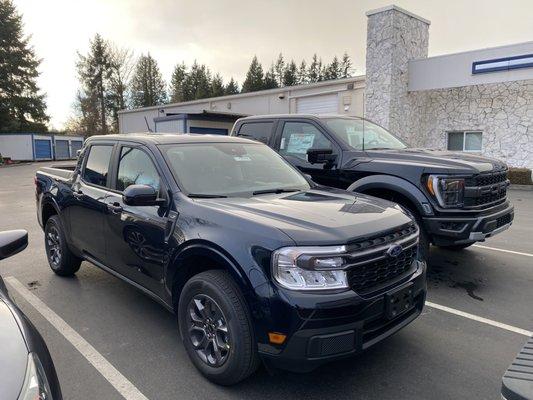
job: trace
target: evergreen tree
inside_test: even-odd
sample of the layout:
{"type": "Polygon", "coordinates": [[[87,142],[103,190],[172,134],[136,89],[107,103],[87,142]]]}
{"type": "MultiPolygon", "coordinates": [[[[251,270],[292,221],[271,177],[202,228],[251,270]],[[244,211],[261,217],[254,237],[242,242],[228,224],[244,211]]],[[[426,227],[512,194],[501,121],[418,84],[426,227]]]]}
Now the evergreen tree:
{"type": "Polygon", "coordinates": [[[278,88],[279,86],[276,77],[276,72],[274,68],[274,64],[272,64],[269,70],[265,75],[264,80],[264,89],[269,89],[278,88]]]}
{"type": "Polygon", "coordinates": [[[148,53],[147,56],[143,55],[139,58],[132,81],[132,102],[134,107],[145,107],[163,104],[166,102],[166,85],[163,79],[155,59],[148,53]]]}
{"type": "Polygon", "coordinates": [[[210,97],[211,93],[211,79],[209,69],[205,65],[201,65],[195,60],[192,66],[190,71],[187,75],[184,83],[185,89],[185,101],[200,99],[210,97]]]}
{"type": "Polygon", "coordinates": [[[78,53],[79,58],[77,65],[78,76],[82,87],[78,94],[76,105],[83,119],[81,125],[86,127],[86,135],[101,134],[105,134],[109,132],[109,117],[111,113],[112,95],[110,90],[111,84],[111,78],[113,74],[113,64],[108,43],[97,33],[92,41],[90,41],[89,53],[85,56],[78,53]]]}
{"type": "Polygon", "coordinates": [[[275,72],[277,81],[279,86],[281,87],[284,85],[284,81],[285,63],[282,53],[280,53],[274,67],[275,72]]]}
{"type": "Polygon", "coordinates": [[[251,92],[261,90],[264,88],[264,75],[262,66],[255,55],[251,63],[244,82],[242,88],[242,92],[251,92]]]}
{"type": "Polygon", "coordinates": [[[175,103],[185,101],[186,94],[185,93],[185,82],[187,75],[187,69],[186,65],[182,62],[181,64],[177,64],[174,69],[171,79],[170,90],[170,102],[175,103]]]}
{"type": "Polygon", "coordinates": [[[341,64],[338,59],[335,55],[331,63],[331,64],[328,65],[324,67],[324,80],[331,80],[340,78],[342,75],[342,69],[341,64]]]}
{"type": "Polygon", "coordinates": [[[309,83],[313,83],[322,80],[322,61],[318,59],[318,57],[316,53],[313,56],[311,63],[309,67],[308,74],[307,73],[309,83]]]}
{"type": "Polygon", "coordinates": [[[222,96],[225,94],[225,90],[222,77],[217,73],[213,78],[211,82],[211,96],[213,97],[217,97],[222,96]]]}
{"type": "Polygon", "coordinates": [[[298,70],[297,77],[298,75],[298,83],[299,85],[308,83],[308,76],[307,65],[304,59],[302,61],[298,70]]]}
{"type": "Polygon", "coordinates": [[[225,95],[229,95],[238,94],[239,92],[239,88],[237,83],[232,77],[224,89],[224,93],[225,95]]]}
{"type": "Polygon", "coordinates": [[[283,77],[283,82],[284,86],[293,86],[297,84],[298,84],[298,69],[296,64],[292,59],[291,61],[287,66],[284,72],[283,77]]]}
{"type": "Polygon", "coordinates": [[[29,131],[47,131],[46,123],[49,119],[46,113],[46,106],[43,93],[41,94],[36,82],[39,73],[37,69],[40,63],[29,43],[29,39],[23,37],[22,20],[11,0],[0,0],[0,130],[29,131]]]}
{"type": "Polygon", "coordinates": [[[352,63],[350,58],[348,54],[345,52],[342,59],[340,67],[341,72],[341,76],[339,77],[346,78],[352,76],[352,63]]]}

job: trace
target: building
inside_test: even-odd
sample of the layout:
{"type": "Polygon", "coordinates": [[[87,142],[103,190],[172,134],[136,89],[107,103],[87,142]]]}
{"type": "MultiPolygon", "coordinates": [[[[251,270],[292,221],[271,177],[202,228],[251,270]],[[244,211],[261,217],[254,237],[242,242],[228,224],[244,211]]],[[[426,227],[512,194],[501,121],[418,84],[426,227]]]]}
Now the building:
{"type": "Polygon", "coordinates": [[[432,57],[428,57],[429,32],[430,21],[396,6],[389,6],[368,12],[366,64],[366,75],[345,79],[161,106],[124,111],[119,113],[120,131],[125,133],[149,130],[156,132],[194,132],[193,118],[186,117],[190,124],[178,122],[177,115],[203,116],[202,125],[223,134],[230,131],[232,121],[240,115],[290,113],[333,113],[366,117],[384,126],[414,146],[473,152],[502,159],[512,166],[533,168],[533,42],[524,43],[432,57]],[[219,119],[222,114],[228,117],[223,121],[219,119]]]}
{"type": "Polygon", "coordinates": [[[77,150],[81,149],[84,139],[82,136],[61,135],[49,133],[6,133],[0,132],[0,155],[5,158],[8,158],[14,161],[28,161],[57,160],[72,159],[76,158],[77,150]]]}

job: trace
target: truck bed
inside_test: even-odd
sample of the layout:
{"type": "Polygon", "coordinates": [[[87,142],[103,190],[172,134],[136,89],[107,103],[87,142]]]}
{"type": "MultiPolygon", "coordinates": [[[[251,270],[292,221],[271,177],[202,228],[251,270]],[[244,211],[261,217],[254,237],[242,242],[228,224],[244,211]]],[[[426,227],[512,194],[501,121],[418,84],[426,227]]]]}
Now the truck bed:
{"type": "Polygon", "coordinates": [[[48,176],[52,178],[58,178],[64,180],[68,180],[71,178],[76,166],[75,164],[67,164],[63,165],[55,165],[51,167],[45,167],[41,168],[36,172],[48,176]]]}

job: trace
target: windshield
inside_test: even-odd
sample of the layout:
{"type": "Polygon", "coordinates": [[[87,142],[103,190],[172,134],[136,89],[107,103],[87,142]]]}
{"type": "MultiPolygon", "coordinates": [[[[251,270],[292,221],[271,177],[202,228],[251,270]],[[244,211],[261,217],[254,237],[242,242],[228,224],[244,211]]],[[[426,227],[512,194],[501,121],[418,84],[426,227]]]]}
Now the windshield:
{"type": "Polygon", "coordinates": [[[324,121],[328,127],[346,143],[357,150],[388,149],[402,149],[407,147],[403,142],[381,127],[369,121],[356,118],[326,118],[324,121]]]}
{"type": "Polygon", "coordinates": [[[249,143],[193,143],[191,144],[174,144],[161,146],[166,159],[181,188],[191,196],[204,197],[247,196],[287,191],[308,190],[310,186],[305,178],[279,155],[266,145],[249,143]]]}

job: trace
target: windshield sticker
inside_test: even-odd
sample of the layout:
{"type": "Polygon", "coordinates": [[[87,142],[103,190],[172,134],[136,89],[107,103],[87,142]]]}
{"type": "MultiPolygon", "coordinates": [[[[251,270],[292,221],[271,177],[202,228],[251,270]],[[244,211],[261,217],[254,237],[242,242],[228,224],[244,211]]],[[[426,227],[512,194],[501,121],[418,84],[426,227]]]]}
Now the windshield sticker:
{"type": "Polygon", "coordinates": [[[237,156],[233,157],[235,161],[252,161],[250,157],[248,156],[237,156]]]}
{"type": "Polygon", "coordinates": [[[315,138],[315,134],[307,134],[304,133],[300,134],[291,134],[287,148],[287,153],[306,154],[307,150],[312,147],[315,138]]]}

